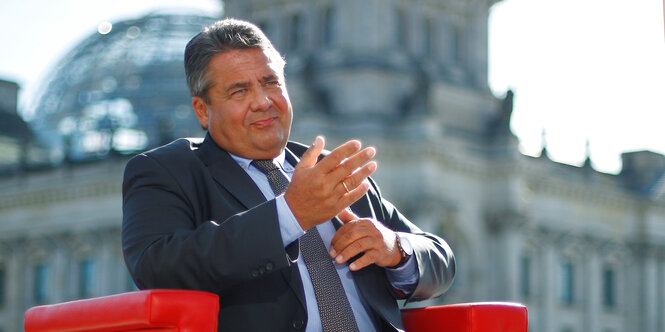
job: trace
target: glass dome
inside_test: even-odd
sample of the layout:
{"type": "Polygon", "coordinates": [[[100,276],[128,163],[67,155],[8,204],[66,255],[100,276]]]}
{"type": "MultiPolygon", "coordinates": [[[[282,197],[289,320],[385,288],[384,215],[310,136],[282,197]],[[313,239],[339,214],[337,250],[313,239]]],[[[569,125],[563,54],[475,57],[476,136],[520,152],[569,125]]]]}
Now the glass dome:
{"type": "Polygon", "coordinates": [[[201,128],[191,107],[191,100],[184,77],[183,56],[185,44],[205,26],[213,22],[214,18],[196,15],[178,15],[154,14],[137,19],[105,24],[100,24],[98,32],[90,36],[74,48],[55,68],[39,99],[30,124],[39,142],[50,152],[32,163],[43,164],[57,164],[65,159],[76,162],[104,158],[110,153],[130,154],[165,143],[177,137],[200,135],[201,128]]]}

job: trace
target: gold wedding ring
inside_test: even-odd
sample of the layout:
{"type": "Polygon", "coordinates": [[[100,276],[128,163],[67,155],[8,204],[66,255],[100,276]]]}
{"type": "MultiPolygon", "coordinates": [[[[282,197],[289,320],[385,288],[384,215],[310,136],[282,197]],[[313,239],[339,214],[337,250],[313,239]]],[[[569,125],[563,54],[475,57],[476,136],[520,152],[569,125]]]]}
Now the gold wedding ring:
{"type": "Polygon", "coordinates": [[[343,180],[342,183],[347,193],[351,193],[350,192],[347,186],[343,180]]]}

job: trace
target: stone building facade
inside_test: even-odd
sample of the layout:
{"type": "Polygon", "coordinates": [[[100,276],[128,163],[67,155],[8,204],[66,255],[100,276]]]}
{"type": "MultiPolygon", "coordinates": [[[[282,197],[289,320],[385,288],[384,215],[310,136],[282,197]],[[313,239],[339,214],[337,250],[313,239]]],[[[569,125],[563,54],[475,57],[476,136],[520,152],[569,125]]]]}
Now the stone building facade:
{"type": "Polygon", "coordinates": [[[108,160],[90,165],[64,166],[36,173],[18,174],[0,179],[0,263],[0,330],[7,332],[22,331],[23,314],[26,309],[34,305],[53,303],[118,293],[135,289],[123,261],[120,242],[121,202],[121,184],[124,159],[108,160]]]}
{"type": "MultiPolygon", "coordinates": [[[[377,147],[379,168],[375,176],[385,196],[416,224],[445,238],[452,246],[458,260],[458,273],[452,289],[442,298],[424,304],[478,301],[517,301],[527,304],[531,331],[574,332],[665,331],[665,189],[665,156],[646,151],[623,154],[623,171],[615,176],[594,171],[588,158],[582,167],[559,164],[548,159],[546,148],[539,158],[521,155],[509,125],[512,109],[512,92],[497,99],[487,86],[487,16],[494,1],[387,0],[383,1],[226,0],[226,15],[251,20],[262,26],[287,60],[287,82],[295,113],[292,138],[308,143],[318,134],[326,135],[329,148],[353,137],[377,147]]],[[[20,331],[22,313],[28,306],[133,290],[122,261],[119,239],[121,212],[120,185],[125,156],[115,156],[94,163],[70,164],[38,172],[20,172],[0,177],[0,323],[3,331],[20,331]]]]}

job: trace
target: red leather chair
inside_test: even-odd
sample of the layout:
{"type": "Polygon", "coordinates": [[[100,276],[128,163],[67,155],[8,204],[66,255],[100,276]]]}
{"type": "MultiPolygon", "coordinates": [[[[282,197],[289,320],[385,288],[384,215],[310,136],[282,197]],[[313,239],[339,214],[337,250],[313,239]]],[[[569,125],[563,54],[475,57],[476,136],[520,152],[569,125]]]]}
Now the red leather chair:
{"type": "Polygon", "coordinates": [[[155,289],[132,292],[109,296],[34,307],[26,311],[24,318],[24,325],[25,331],[43,332],[84,331],[165,331],[198,332],[217,330],[217,318],[219,307],[219,300],[216,294],[201,291],[155,289]]]}
{"type": "Polygon", "coordinates": [[[476,303],[455,304],[402,310],[402,317],[406,331],[411,332],[441,331],[464,332],[528,332],[528,318],[526,306],[520,304],[501,302],[480,302],[476,303]]]}
{"type": "MultiPolygon", "coordinates": [[[[26,311],[24,327],[26,332],[101,331],[138,331],[143,332],[160,331],[201,332],[217,331],[218,295],[201,291],[152,289],[90,299],[33,307],[26,311]]],[[[411,332],[440,331],[455,332],[527,332],[527,308],[521,304],[497,303],[477,303],[446,305],[403,310],[403,318],[406,331],[411,332]]]]}

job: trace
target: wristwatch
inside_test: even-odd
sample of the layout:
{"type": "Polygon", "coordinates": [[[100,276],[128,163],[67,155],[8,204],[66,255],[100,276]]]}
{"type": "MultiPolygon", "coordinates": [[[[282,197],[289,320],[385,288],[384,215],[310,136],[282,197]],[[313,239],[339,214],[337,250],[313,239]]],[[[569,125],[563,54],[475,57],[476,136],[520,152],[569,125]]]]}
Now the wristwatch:
{"type": "Polygon", "coordinates": [[[398,264],[394,266],[389,267],[394,269],[403,266],[408,260],[410,256],[406,251],[403,246],[402,243],[400,236],[396,234],[396,245],[400,253],[400,260],[398,264]]]}

